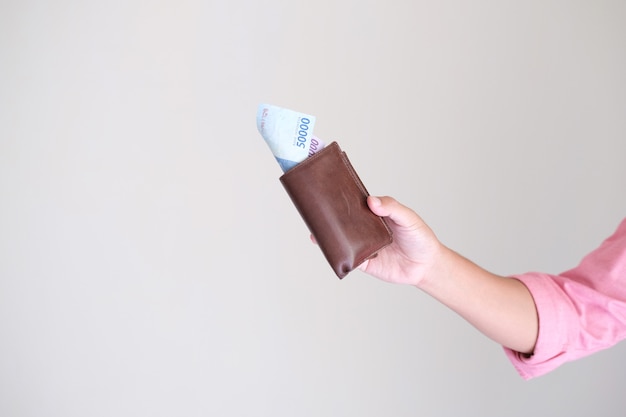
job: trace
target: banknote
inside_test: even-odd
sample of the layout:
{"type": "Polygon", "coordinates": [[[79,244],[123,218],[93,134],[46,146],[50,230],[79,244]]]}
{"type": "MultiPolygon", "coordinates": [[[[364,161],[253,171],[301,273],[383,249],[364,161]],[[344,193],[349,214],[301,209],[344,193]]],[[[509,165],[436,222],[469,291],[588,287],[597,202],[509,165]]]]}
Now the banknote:
{"type": "Polygon", "coordinates": [[[324,147],[324,142],[313,135],[316,118],[315,116],[267,104],[260,104],[257,111],[257,128],[268,145],[283,171],[287,171],[295,166],[324,147]]]}

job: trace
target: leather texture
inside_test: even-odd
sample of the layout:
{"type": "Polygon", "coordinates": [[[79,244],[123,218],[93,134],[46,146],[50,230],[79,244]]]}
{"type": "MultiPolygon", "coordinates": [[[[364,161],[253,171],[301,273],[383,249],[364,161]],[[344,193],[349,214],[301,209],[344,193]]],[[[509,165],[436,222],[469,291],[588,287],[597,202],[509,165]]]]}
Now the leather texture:
{"type": "Polygon", "coordinates": [[[280,180],[305,223],[316,240],[322,252],[336,274],[340,279],[392,242],[392,233],[384,219],[373,214],[368,207],[366,200],[368,193],[346,155],[335,141],[328,146],[291,169],[281,176],[280,180]]]}

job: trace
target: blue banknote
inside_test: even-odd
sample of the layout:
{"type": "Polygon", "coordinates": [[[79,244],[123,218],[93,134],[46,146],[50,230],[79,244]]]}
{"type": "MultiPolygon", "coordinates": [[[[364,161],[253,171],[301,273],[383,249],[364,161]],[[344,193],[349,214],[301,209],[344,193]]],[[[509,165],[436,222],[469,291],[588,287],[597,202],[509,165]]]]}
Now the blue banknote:
{"type": "Polygon", "coordinates": [[[324,147],[323,141],[313,135],[316,118],[314,116],[268,104],[260,104],[257,111],[257,128],[269,147],[284,173],[324,147]]]}

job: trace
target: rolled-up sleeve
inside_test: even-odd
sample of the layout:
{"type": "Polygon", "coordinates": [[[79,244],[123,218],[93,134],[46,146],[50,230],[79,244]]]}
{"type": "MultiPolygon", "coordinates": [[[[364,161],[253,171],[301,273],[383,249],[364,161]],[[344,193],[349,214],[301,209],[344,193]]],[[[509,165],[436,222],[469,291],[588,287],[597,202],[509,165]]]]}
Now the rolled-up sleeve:
{"type": "Polygon", "coordinates": [[[577,267],[558,275],[533,272],[513,276],[526,285],[532,295],[537,309],[539,322],[539,332],[533,355],[526,355],[505,348],[505,352],[515,368],[522,378],[528,379],[546,374],[563,364],[612,346],[626,338],[626,219],[624,219],[614,234],[603,242],[600,247],[585,257],[577,267]]]}

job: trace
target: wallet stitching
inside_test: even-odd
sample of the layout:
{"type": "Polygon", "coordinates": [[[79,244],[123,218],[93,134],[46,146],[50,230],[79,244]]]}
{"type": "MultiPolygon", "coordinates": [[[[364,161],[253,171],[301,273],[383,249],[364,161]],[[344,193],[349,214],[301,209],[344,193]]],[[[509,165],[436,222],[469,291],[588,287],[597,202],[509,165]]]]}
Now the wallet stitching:
{"type": "MultiPolygon", "coordinates": [[[[365,197],[370,196],[366,189],[352,165],[346,153],[342,152],[341,158],[344,164],[347,168],[351,176],[358,187],[365,197]]],[[[392,233],[390,229],[384,220],[379,216],[377,216],[380,222],[382,223],[388,234],[389,240],[383,245],[372,253],[368,255],[363,256],[355,262],[358,267],[361,263],[377,254],[378,252],[386,247],[392,243],[392,233]]]]}
{"type": "Polygon", "coordinates": [[[349,160],[346,153],[342,151],[342,160],[344,164],[347,168],[353,180],[364,196],[367,197],[369,194],[360,180],[356,174],[356,173],[349,160]]]}
{"type": "MultiPolygon", "coordinates": [[[[370,196],[366,189],[364,185],[356,173],[345,152],[342,152],[342,159],[344,163],[347,167],[353,179],[356,183],[360,190],[361,190],[365,197],[370,196]]],[[[391,231],[388,226],[383,219],[379,216],[377,216],[382,223],[391,237],[391,231]]]]}

